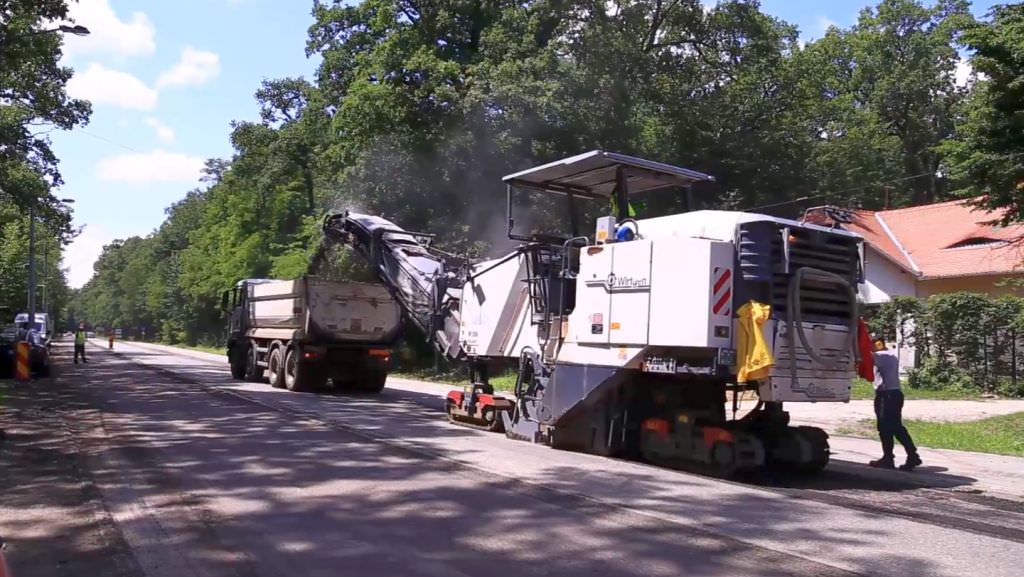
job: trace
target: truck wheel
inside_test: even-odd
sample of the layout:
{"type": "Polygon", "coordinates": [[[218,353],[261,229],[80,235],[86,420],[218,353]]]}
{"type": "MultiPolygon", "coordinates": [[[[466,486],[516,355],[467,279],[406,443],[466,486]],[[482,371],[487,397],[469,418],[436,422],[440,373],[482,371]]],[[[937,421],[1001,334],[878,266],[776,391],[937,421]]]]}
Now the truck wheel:
{"type": "Polygon", "coordinates": [[[268,373],[269,383],[275,388],[285,388],[284,354],[281,347],[274,347],[270,353],[268,359],[268,373]]]}
{"type": "Polygon", "coordinates": [[[238,354],[234,348],[231,348],[229,355],[229,362],[232,378],[238,380],[242,380],[245,378],[246,368],[246,363],[245,358],[238,354]]]}
{"type": "Polygon", "coordinates": [[[301,391],[301,384],[298,373],[298,355],[296,349],[289,349],[286,355],[284,369],[284,380],[286,388],[290,391],[301,391]]]}
{"type": "Polygon", "coordinates": [[[387,370],[379,368],[371,368],[364,371],[359,390],[369,393],[376,394],[382,392],[386,384],[387,370]]]}
{"type": "Polygon", "coordinates": [[[258,353],[254,345],[250,345],[247,352],[246,359],[244,379],[249,382],[261,382],[263,375],[263,371],[257,364],[258,353]]]}
{"type": "Polygon", "coordinates": [[[321,389],[326,385],[327,375],[323,370],[316,370],[300,362],[298,352],[294,349],[288,351],[285,362],[284,378],[287,389],[294,392],[302,392],[321,389]]]}

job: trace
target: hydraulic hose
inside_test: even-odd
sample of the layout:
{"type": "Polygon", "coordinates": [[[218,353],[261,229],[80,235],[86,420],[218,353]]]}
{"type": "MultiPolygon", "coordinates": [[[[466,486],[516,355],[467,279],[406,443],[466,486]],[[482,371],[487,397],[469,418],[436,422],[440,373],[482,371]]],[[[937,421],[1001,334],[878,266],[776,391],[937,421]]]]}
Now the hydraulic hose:
{"type": "Polygon", "coordinates": [[[787,303],[788,328],[790,337],[789,356],[792,383],[796,384],[797,372],[794,332],[812,361],[828,368],[836,368],[843,360],[842,354],[832,362],[827,362],[810,344],[806,335],[803,323],[800,290],[805,277],[835,285],[847,293],[851,305],[848,323],[847,343],[839,350],[844,351],[852,350],[857,334],[857,324],[856,293],[848,281],[840,275],[826,271],[809,267],[803,267],[796,270],[790,282],[787,303]]]}

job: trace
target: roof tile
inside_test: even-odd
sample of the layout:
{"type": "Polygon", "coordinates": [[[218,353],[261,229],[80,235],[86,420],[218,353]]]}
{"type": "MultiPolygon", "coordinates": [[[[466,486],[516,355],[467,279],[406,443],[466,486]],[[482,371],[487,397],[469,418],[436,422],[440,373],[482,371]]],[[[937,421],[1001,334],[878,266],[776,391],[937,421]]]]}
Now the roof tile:
{"type": "MultiPolygon", "coordinates": [[[[1001,227],[986,224],[998,218],[999,214],[983,211],[972,206],[970,201],[958,200],[908,208],[880,211],[852,210],[853,221],[843,227],[862,235],[867,243],[904,269],[915,272],[923,279],[1024,273],[1024,223],[1001,227]],[[878,217],[889,227],[887,233],[878,217]]],[[[809,221],[820,221],[827,218],[818,211],[812,210],[808,215],[809,221]]]]}

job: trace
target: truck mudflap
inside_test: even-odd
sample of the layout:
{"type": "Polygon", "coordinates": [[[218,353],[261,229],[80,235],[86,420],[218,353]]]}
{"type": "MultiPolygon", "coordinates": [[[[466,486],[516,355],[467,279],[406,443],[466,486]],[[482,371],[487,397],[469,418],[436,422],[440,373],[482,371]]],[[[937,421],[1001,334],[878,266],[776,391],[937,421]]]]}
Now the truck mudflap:
{"type": "Polygon", "coordinates": [[[485,385],[476,384],[460,390],[449,391],[446,398],[446,413],[449,420],[455,424],[477,428],[491,432],[504,432],[504,422],[501,413],[510,413],[514,406],[511,400],[493,394],[493,388],[485,385]]]}

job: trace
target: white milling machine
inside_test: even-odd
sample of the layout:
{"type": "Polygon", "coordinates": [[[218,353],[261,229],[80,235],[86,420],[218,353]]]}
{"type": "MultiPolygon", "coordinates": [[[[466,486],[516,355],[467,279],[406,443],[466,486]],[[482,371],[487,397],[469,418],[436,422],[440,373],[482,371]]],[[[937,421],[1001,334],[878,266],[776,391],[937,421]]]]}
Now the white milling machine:
{"type": "Polygon", "coordinates": [[[328,239],[350,245],[370,263],[381,282],[390,288],[407,315],[448,358],[470,362],[475,386],[448,394],[448,414],[455,421],[562,448],[636,457],[667,465],[700,462],[726,473],[778,464],[815,472],[828,463],[827,433],[814,427],[790,427],[782,402],[848,402],[855,372],[856,288],[863,271],[860,237],[840,230],[744,212],[698,211],[647,219],[627,218],[631,195],[713,180],[709,175],[611,152],[595,151],[507,176],[510,238],[523,244],[502,258],[471,264],[450,261],[431,249],[428,235],[406,231],[379,217],[345,213],[328,216],[323,227],[328,239]],[[515,231],[513,190],[555,195],[564,201],[566,229],[563,235],[522,234],[515,231]],[[743,324],[763,337],[763,346],[775,362],[744,383],[737,383],[737,367],[757,361],[745,353],[736,358],[743,324]],[[487,382],[489,362],[519,359],[515,399],[496,397],[487,382]],[[590,237],[577,230],[576,204],[587,199],[619,207],[618,214],[600,218],[590,237]],[[739,419],[727,417],[727,391],[756,390],[759,405],[739,419]],[[771,312],[760,322],[738,315],[751,300],[771,312]]]}

